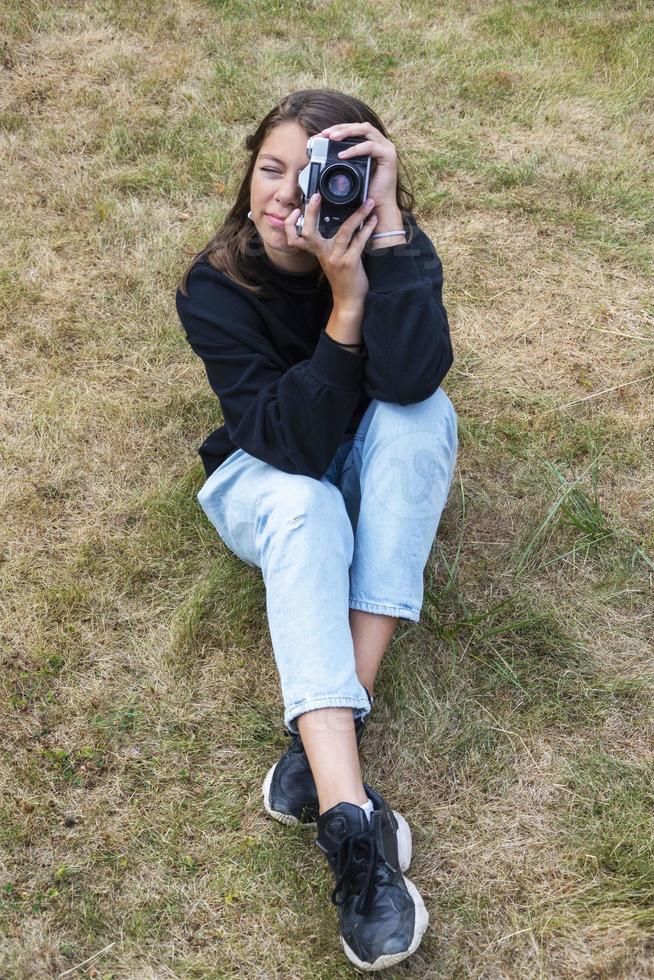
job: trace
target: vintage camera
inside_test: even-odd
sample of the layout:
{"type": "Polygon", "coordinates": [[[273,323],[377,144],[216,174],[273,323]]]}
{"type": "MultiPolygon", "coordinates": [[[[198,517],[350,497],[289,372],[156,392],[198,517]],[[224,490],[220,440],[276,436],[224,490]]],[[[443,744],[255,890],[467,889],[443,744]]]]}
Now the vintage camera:
{"type": "MultiPolygon", "coordinates": [[[[364,155],[339,159],[338,153],[344,149],[365,141],[363,137],[354,137],[333,142],[326,137],[310,137],[307,143],[307,155],[310,162],[298,173],[298,182],[303,194],[302,204],[304,208],[314,193],[319,192],[321,197],[318,219],[318,231],[325,238],[331,238],[337,233],[342,223],[355,211],[362,206],[367,197],[370,180],[374,172],[374,162],[370,156],[364,155]]],[[[296,221],[297,232],[301,237],[304,220],[304,212],[296,221]]],[[[360,230],[363,221],[356,230],[360,230]]]]}

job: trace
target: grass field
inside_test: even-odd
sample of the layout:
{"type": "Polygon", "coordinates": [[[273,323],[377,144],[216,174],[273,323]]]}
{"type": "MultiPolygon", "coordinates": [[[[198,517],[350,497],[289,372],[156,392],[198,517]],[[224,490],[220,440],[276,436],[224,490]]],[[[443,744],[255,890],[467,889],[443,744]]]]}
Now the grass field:
{"type": "Polygon", "coordinates": [[[362,756],[365,778],[407,817],[414,833],[413,877],[432,917],[420,951],[387,976],[437,978],[654,978],[654,162],[654,6],[637,0],[536,2],[479,0],[262,0],[4,1],[0,8],[0,321],[2,332],[2,788],[0,824],[0,975],[4,978],[344,978],[354,975],[340,949],[328,868],[306,833],[271,822],[261,808],[260,781],[286,745],[260,572],[229,553],[194,501],[203,477],[196,446],[220,420],[220,408],[175,316],[177,277],[229,210],[245,162],[244,137],[287,91],[324,85],[357,95],[377,110],[408,165],[417,199],[416,216],[442,258],[456,361],[444,384],[459,414],[461,451],[453,488],[426,574],[422,622],[401,622],[382,665],[362,756]]]}

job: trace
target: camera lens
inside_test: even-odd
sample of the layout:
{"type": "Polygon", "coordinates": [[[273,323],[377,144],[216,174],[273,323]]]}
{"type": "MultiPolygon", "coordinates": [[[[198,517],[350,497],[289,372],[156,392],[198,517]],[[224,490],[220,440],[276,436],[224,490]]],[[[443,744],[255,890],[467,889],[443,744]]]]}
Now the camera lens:
{"type": "Polygon", "coordinates": [[[320,182],[321,186],[321,193],[323,197],[335,204],[346,204],[352,201],[359,194],[361,182],[360,176],[357,170],[343,165],[328,166],[322,173],[320,182]]]}
{"type": "Polygon", "coordinates": [[[347,197],[351,192],[353,183],[349,175],[344,173],[333,173],[327,183],[328,190],[332,196],[339,198],[347,197]]]}

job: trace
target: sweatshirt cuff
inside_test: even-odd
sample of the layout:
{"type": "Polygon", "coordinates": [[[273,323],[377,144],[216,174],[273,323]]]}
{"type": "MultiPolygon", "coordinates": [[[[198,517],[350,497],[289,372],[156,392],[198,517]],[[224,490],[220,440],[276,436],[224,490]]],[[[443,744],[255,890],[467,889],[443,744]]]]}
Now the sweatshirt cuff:
{"type": "Polygon", "coordinates": [[[364,267],[368,278],[370,292],[387,293],[407,285],[422,281],[417,260],[421,253],[420,245],[416,240],[420,233],[420,229],[403,215],[403,226],[408,236],[413,229],[413,240],[364,252],[364,267]]]}
{"type": "Polygon", "coordinates": [[[381,293],[386,293],[416,282],[420,282],[421,278],[417,262],[417,248],[412,243],[396,245],[385,249],[372,251],[368,254],[366,271],[368,278],[370,291],[381,293]]]}
{"type": "Polygon", "coordinates": [[[355,390],[361,387],[363,380],[363,369],[367,354],[345,349],[330,337],[323,327],[312,357],[309,362],[309,369],[314,379],[325,386],[347,390],[355,390]]]}

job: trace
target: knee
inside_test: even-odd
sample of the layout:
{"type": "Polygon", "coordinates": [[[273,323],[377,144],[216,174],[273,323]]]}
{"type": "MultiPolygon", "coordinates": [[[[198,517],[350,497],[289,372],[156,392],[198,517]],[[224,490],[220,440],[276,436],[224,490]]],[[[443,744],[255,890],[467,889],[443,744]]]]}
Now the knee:
{"type": "Polygon", "coordinates": [[[402,434],[419,433],[424,434],[433,432],[439,442],[444,443],[456,452],[458,427],[456,414],[453,404],[441,387],[424,400],[403,405],[379,402],[377,410],[382,416],[386,416],[386,422],[391,431],[398,430],[402,434]]]}
{"type": "Polygon", "coordinates": [[[309,524],[323,528],[331,535],[340,531],[347,537],[349,544],[352,536],[352,531],[343,497],[339,489],[327,480],[321,481],[306,476],[287,474],[288,479],[281,481],[273,498],[267,502],[267,511],[275,513],[275,525],[281,529],[289,529],[298,528],[309,524]]]}
{"type": "Polygon", "coordinates": [[[286,523],[292,523],[300,516],[305,516],[322,511],[333,506],[333,502],[331,497],[323,483],[311,477],[300,475],[285,474],[286,478],[279,485],[273,502],[278,515],[286,523]]]}
{"type": "Polygon", "coordinates": [[[449,434],[451,442],[456,449],[458,426],[457,415],[453,405],[450,399],[440,386],[435,393],[428,400],[431,404],[438,423],[444,425],[449,434]]]}
{"type": "Polygon", "coordinates": [[[455,466],[458,448],[458,428],[456,412],[450,399],[440,387],[428,400],[432,403],[433,413],[433,425],[434,437],[441,452],[447,460],[447,465],[450,472],[450,481],[455,466]]]}
{"type": "Polygon", "coordinates": [[[452,402],[443,389],[439,386],[434,393],[422,401],[413,403],[407,407],[421,414],[428,414],[440,419],[443,418],[450,424],[456,425],[456,414],[452,402]]]}

